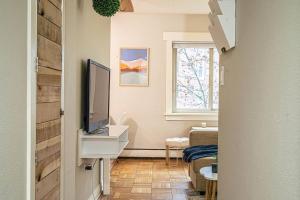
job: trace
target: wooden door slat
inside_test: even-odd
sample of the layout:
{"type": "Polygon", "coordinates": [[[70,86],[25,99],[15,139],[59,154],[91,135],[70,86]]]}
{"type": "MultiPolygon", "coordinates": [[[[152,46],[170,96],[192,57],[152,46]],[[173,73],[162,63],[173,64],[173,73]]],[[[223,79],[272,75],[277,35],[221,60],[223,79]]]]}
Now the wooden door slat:
{"type": "Polygon", "coordinates": [[[55,120],[42,123],[36,125],[36,143],[39,143],[52,138],[56,136],[61,134],[61,120],[59,119],[55,120]]]}
{"type": "Polygon", "coordinates": [[[41,123],[58,119],[60,118],[60,102],[56,102],[52,103],[38,103],[37,106],[36,113],[37,111],[36,117],[36,121],[37,123],[41,123]]]}
{"type": "Polygon", "coordinates": [[[61,139],[60,135],[57,136],[52,138],[37,144],[36,147],[36,151],[38,151],[42,150],[46,148],[48,148],[58,143],[60,143],[61,139]]]}
{"type": "Polygon", "coordinates": [[[41,75],[53,75],[61,77],[62,72],[59,70],[49,68],[41,66],[39,66],[38,69],[38,74],[41,75]]]}
{"type": "Polygon", "coordinates": [[[62,51],[61,46],[44,37],[40,35],[38,35],[38,48],[37,53],[39,60],[39,65],[45,67],[61,70],[62,64],[62,51]]]}
{"type": "Polygon", "coordinates": [[[38,0],[38,14],[46,18],[46,19],[60,27],[61,27],[62,23],[62,16],[61,12],[54,4],[47,0],[38,0]]]}
{"type": "Polygon", "coordinates": [[[41,35],[50,40],[61,46],[62,36],[61,32],[61,28],[57,26],[49,21],[44,17],[40,15],[38,15],[37,18],[38,27],[37,32],[40,36],[41,35]]]}
{"type": "Polygon", "coordinates": [[[60,185],[57,185],[54,189],[49,192],[46,196],[41,199],[43,200],[60,200],[60,185]]]}
{"type": "Polygon", "coordinates": [[[36,152],[37,161],[38,163],[47,158],[53,154],[60,152],[61,144],[60,142],[56,144],[47,148],[36,152]]]}
{"type": "Polygon", "coordinates": [[[43,179],[41,181],[37,182],[36,187],[36,200],[40,200],[42,199],[51,191],[58,185],[59,185],[60,175],[60,167],[43,179]]]}
{"type": "Polygon", "coordinates": [[[54,75],[38,74],[37,77],[37,84],[41,86],[45,85],[52,86],[61,86],[61,76],[54,75]]]}
{"type": "Polygon", "coordinates": [[[60,11],[61,9],[61,5],[62,1],[60,0],[49,0],[52,4],[56,6],[60,11]]]}
{"type": "Polygon", "coordinates": [[[40,86],[53,86],[60,87],[61,85],[61,71],[45,67],[38,66],[37,81],[37,85],[40,86]]]}
{"type": "Polygon", "coordinates": [[[60,101],[61,97],[61,89],[60,87],[52,86],[44,86],[38,85],[37,88],[37,103],[58,102],[60,101]]]}
{"type": "Polygon", "coordinates": [[[36,180],[35,184],[35,200],[60,200],[60,184],[61,154],[61,118],[60,114],[61,104],[62,74],[62,0],[37,0],[38,7],[37,10],[37,57],[39,58],[38,62],[36,98],[36,143],[35,154],[36,158],[35,169],[35,176],[36,180]]]}
{"type": "Polygon", "coordinates": [[[56,159],[44,168],[41,173],[40,178],[41,179],[45,178],[47,176],[59,167],[60,167],[60,159],[56,159]]]}
{"type": "Polygon", "coordinates": [[[42,172],[49,164],[58,159],[60,159],[60,152],[61,151],[57,152],[56,153],[51,155],[45,159],[38,162],[37,163],[35,168],[36,178],[36,182],[40,181],[41,180],[41,176],[42,172]]]}

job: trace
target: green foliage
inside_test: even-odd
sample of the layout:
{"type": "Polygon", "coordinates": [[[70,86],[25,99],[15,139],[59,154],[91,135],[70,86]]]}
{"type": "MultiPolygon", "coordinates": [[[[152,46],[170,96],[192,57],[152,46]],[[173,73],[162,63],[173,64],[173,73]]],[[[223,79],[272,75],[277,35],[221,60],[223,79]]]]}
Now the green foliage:
{"type": "Polygon", "coordinates": [[[93,0],[93,7],[95,11],[99,14],[103,16],[110,17],[112,16],[119,10],[120,6],[120,0],[93,0]]]}

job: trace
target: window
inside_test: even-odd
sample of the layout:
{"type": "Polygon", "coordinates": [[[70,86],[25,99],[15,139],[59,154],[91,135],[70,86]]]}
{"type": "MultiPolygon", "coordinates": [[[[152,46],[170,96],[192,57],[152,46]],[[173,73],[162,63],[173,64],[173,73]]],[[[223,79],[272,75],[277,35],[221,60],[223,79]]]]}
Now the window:
{"type": "Polygon", "coordinates": [[[173,113],[192,113],[215,112],[218,110],[219,76],[219,56],[217,50],[212,45],[197,43],[177,43],[173,43],[174,74],[173,81],[175,90],[173,90],[173,113]]]}
{"type": "Polygon", "coordinates": [[[165,114],[166,120],[189,120],[218,122],[219,86],[219,56],[212,39],[210,33],[184,32],[165,32],[163,37],[166,42],[166,109],[165,114]]]}

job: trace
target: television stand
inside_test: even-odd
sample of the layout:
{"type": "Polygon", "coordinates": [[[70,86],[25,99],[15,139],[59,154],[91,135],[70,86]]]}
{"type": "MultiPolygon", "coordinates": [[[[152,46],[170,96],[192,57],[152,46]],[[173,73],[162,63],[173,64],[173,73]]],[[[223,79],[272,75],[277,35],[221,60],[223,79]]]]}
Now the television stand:
{"type": "Polygon", "coordinates": [[[102,158],[104,162],[104,175],[103,180],[104,178],[103,193],[107,196],[110,192],[110,159],[115,158],[116,160],[121,153],[127,145],[129,141],[128,138],[128,126],[118,125],[114,126],[108,126],[108,134],[86,134],[82,129],[78,131],[78,166],[82,166],[82,159],[98,159],[102,158]]]}

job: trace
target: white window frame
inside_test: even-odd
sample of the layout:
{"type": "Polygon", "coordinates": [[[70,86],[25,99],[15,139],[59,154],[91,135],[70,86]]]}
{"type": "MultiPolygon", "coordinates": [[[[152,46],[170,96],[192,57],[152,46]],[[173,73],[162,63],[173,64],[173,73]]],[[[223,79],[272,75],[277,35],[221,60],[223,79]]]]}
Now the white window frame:
{"type": "Polygon", "coordinates": [[[183,113],[174,112],[175,101],[174,100],[173,95],[176,89],[174,82],[174,75],[176,71],[174,67],[174,62],[176,62],[174,59],[173,43],[184,42],[193,42],[197,43],[210,44],[214,43],[210,33],[206,32],[163,32],[163,38],[166,42],[166,109],[165,114],[166,120],[175,121],[181,121],[185,120],[194,121],[207,121],[218,122],[218,112],[214,112],[208,111],[209,112],[191,113],[187,113],[181,112],[183,113]]]}

